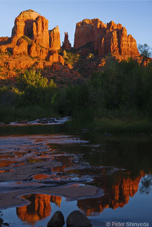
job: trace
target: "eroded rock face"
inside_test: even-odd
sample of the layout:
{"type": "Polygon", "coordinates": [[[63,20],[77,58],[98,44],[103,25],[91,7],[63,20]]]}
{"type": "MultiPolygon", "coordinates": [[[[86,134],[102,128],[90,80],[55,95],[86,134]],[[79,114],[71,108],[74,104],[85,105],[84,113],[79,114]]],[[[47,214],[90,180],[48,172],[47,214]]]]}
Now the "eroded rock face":
{"type": "MultiPolygon", "coordinates": [[[[9,57],[4,65],[9,69],[17,68],[18,69],[31,67],[31,66],[43,68],[47,67],[51,67],[53,63],[60,63],[72,69],[73,66],[67,63],[65,58],[58,54],[58,49],[59,51],[61,46],[60,37],[60,32],[58,26],[52,29],[53,30],[48,30],[48,20],[42,16],[38,13],[32,10],[27,10],[20,13],[20,15],[16,17],[13,29],[12,30],[12,35],[10,38],[6,37],[0,37],[0,51],[8,53],[9,57]],[[17,58],[22,56],[22,60],[17,58]]],[[[96,58],[96,54],[103,59],[107,54],[111,53],[116,58],[120,60],[126,60],[130,57],[133,57],[141,63],[142,60],[138,59],[140,55],[138,51],[136,41],[131,35],[127,35],[127,30],[121,24],[117,24],[112,21],[107,24],[105,24],[98,19],[86,19],[76,24],[75,38],[74,43],[74,47],[77,52],[82,55],[92,53],[96,58]]],[[[84,67],[87,67],[82,69],[87,71],[93,72],[98,66],[102,66],[96,59],[84,67]]],[[[71,45],[68,38],[68,33],[65,33],[65,36],[62,48],[65,50],[71,50],[71,45]]],[[[147,65],[147,62],[143,63],[147,65]]]]}
{"type": "Polygon", "coordinates": [[[31,57],[40,57],[40,59],[45,59],[48,55],[49,50],[48,49],[36,44],[36,43],[33,42],[30,46],[29,44],[28,51],[28,52],[31,57]]]}
{"type": "Polygon", "coordinates": [[[48,21],[45,17],[41,16],[39,16],[33,24],[33,38],[35,42],[35,43],[39,44],[44,47],[47,48],[49,48],[49,36],[48,25],[48,21]]]}
{"type": "Polygon", "coordinates": [[[76,24],[75,38],[74,43],[74,48],[76,49],[80,49],[81,54],[86,54],[90,52],[94,52],[101,56],[105,56],[109,53],[116,55],[128,56],[129,57],[138,56],[139,54],[136,41],[131,35],[127,35],[127,31],[125,27],[121,27],[123,26],[121,24],[117,24],[112,21],[106,24],[105,24],[101,21],[98,19],[94,19],[90,20],[86,19],[76,24]]]}
{"type": "Polygon", "coordinates": [[[69,33],[65,32],[64,42],[63,45],[63,49],[68,50],[72,49],[71,48],[71,43],[69,41],[68,34],[69,33]]]}
{"type": "Polygon", "coordinates": [[[57,53],[59,52],[55,51],[50,51],[49,54],[49,62],[53,63],[51,64],[59,62],[60,63],[63,65],[64,65],[64,60],[62,56],[57,53]]]}
{"type": "Polygon", "coordinates": [[[22,12],[21,12],[19,16],[17,17],[16,17],[13,29],[12,30],[12,37],[15,36],[19,38],[20,37],[25,35],[29,37],[29,38],[33,38],[33,23],[36,19],[36,18],[40,16],[41,15],[32,10],[27,10],[22,12]]]}
{"type": "Polygon", "coordinates": [[[49,46],[49,38],[48,25],[48,21],[47,19],[36,12],[32,10],[28,10],[21,12],[19,16],[17,17],[16,17],[14,26],[12,30],[12,37],[16,37],[19,38],[23,36],[26,36],[33,40],[38,44],[39,44],[44,47],[48,48],[49,46]]]}
{"type": "Polygon", "coordinates": [[[21,38],[19,39],[18,40],[16,45],[13,49],[13,55],[20,54],[28,54],[28,43],[26,42],[27,41],[22,38],[21,38]]]}
{"type": "Polygon", "coordinates": [[[53,50],[59,50],[61,46],[60,37],[60,33],[58,25],[57,27],[56,27],[49,31],[49,40],[50,48],[53,50]]]}

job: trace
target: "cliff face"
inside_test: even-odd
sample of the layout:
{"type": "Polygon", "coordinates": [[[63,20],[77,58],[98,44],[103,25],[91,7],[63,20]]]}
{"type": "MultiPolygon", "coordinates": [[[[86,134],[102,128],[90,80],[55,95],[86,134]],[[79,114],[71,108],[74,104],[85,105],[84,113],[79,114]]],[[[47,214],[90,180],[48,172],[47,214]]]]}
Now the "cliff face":
{"type": "Polygon", "coordinates": [[[90,52],[94,52],[101,56],[104,56],[110,53],[117,55],[132,57],[140,55],[139,54],[137,47],[136,41],[131,35],[127,35],[127,31],[125,27],[124,26],[123,28],[121,24],[116,24],[112,21],[107,24],[105,24],[101,21],[98,19],[94,19],[90,20],[86,19],[76,24],[75,38],[74,43],[74,48],[77,49],[82,49],[79,51],[83,54],[87,54],[90,52]]]}
{"type": "Polygon", "coordinates": [[[36,12],[32,10],[28,10],[20,13],[20,14],[15,20],[14,26],[12,30],[12,37],[14,37],[18,39],[23,36],[27,36],[28,37],[36,43],[44,47],[48,48],[49,46],[49,38],[48,25],[48,21],[47,19],[36,12]]]}
{"type": "Polygon", "coordinates": [[[50,47],[54,50],[59,50],[61,46],[60,37],[60,33],[58,25],[57,27],[56,27],[49,31],[49,39],[50,47]]]}
{"type": "MultiPolygon", "coordinates": [[[[0,37],[0,52],[4,52],[9,54],[9,59],[4,58],[2,63],[0,59],[0,65],[12,70],[15,69],[25,69],[33,66],[39,68],[51,67],[53,63],[60,63],[66,67],[74,68],[72,67],[76,65],[68,66],[70,65],[65,64],[63,57],[57,53],[61,49],[60,32],[58,26],[52,29],[53,30],[48,30],[48,20],[42,16],[38,13],[32,10],[27,10],[22,12],[16,17],[12,31],[12,36],[8,38],[9,37],[0,37]]],[[[139,64],[142,59],[139,59],[139,53],[137,47],[136,41],[131,35],[127,35],[127,29],[120,24],[116,24],[112,21],[106,24],[98,19],[86,19],[76,24],[75,36],[74,45],[74,53],[76,52],[81,55],[93,53],[98,56],[90,64],[90,61],[88,65],[86,60],[86,68],[83,67],[82,62],[79,65],[80,69],[82,64],[82,70],[90,73],[98,68],[98,66],[103,65],[98,62],[99,58],[101,59],[110,53],[114,55],[120,61],[124,59],[127,60],[128,57],[132,57],[139,61],[139,64]]],[[[69,43],[68,33],[65,33],[65,35],[61,53],[63,56],[62,50],[72,50],[70,41],[69,43]]]]}
{"type": "Polygon", "coordinates": [[[42,16],[38,13],[32,10],[27,10],[20,13],[20,15],[16,17],[12,31],[12,36],[9,38],[0,38],[0,51],[5,52],[9,51],[12,55],[8,64],[9,69],[18,68],[18,69],[22,68],[26,68],[31,66],[36,63],[41,67],[39,68],[44,68],[46,63],[41,61],[45,60],[49,61],[49,68],[54,62],[58,62],[64,65],[64,59],[56,51],[60,49],[60,35],[59,28],[57,27],[50,31],[48,29],[48,20],[42,16]],[[22,57],[22,62],[26,60],[23,59],[28,56],[40,59],[38,63],[34,61],[29,60],[29,64],[24,64],[24,66],[20,64],[18,60],[18,56],[22,57]]]}

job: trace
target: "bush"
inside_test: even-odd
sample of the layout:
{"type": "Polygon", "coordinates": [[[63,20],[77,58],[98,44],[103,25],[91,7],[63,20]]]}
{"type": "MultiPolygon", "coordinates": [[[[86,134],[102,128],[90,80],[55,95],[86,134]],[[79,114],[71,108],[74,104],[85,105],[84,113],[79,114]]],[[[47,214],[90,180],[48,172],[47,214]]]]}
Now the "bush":
{"type": "Polygon", "coordinates": [[[39,106],[51,105],[52,99],[56,93],[57,87],[53,80],[52,80],[49,82],[47,78],[41,76],[41,73],[34,70],[29,70],[31,71],[26,71],[23,75],[19,76],[17,82],[17,86],[22,93],[22,104],[25,105],[41,105],[39,106]]]}

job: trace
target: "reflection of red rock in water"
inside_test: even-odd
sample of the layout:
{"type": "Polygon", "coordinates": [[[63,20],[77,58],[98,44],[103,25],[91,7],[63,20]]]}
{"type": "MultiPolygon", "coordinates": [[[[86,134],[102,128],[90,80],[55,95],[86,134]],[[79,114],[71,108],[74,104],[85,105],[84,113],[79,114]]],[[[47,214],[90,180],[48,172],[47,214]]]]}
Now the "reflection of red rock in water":
{"type": "Polygon", "coordinates": [[[50,201],[51,203],[51,201],[60,206],[61,201],[62,197],[58,196],[54,196],[42,194],[31,194],[27,196],[24,196],[22,197],[29,201],[30,201],[30,203],[29,205],[17,208],[17,212],[18,218],[19,216],[21,220],[32,224],[50,215],[51,209],[50,201]]]}
{"type": "Polygon", "coordinates": [[[62,197],[58,196],[51,196],[51,202],[54,202],[59,208],[62,200],[62,197]]]}
{"type": "Polygon", "coordinates": [[[102,183],[104,185],[100,185],[104,190],[105,194],[103,197],[99,198],[91,199],[87,199],[79,200],[77,203],[78,207],[85,212],[86,215],[89,216],[94,215],[92,214],[96,212],[98,213],[102,212],[105,208],[111,208],[115,209],[119,207],[122,207],[129,202],[129,197],[133,197],[138,190],[138,186],[141,178],[142,177],[144,176],[144,172],[141,171],[139,176],[133,180],[128,176],[126,179],[121,176],[122,175],[116,177],[116,180],[110,188],[106,177],[104,180],[103,178],[102,183]]]}
{"type": "Polygon", "coordinates": [[[61,165],[63,166],[56,166],[51,169],[53,173],[54,172],[63,172],[65,168],[65,165],[61,165]]]}

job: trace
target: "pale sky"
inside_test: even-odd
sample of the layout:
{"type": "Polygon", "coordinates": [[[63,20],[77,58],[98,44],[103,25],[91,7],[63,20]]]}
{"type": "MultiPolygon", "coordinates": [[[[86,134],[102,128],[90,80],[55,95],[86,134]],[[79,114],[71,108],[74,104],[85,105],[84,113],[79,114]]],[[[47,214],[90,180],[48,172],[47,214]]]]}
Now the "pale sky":
{"type": "Polygon", "coordinates": [[[152,0],[147,1],[145,0],[127,0],[129,1],[121,0],[117,1],[113,0],[106,0],[108,1],[100,0],[76,0],[78,1],[71,0],[67,1],[61,0],[15,0],[0,0],[0,37],[5,36],[11,36],[11,31],[14,24],[15,18],[19,15],[21,11],[31,9],[39,13],[43,16],[49,20],[49,30],[53,28],[58,25],[60,30],[61,42],[62,43],[64,36],[64,32],[68,32],[70,41],[73,46],[74,39],[74,35],[76,23],[85,19],[89,19],[98,18],[105,23],[109,23],[112,19],[115,23],[121,23],[127,30],[128,34],[131,34],[136,40],[138,44],[142,44],[147,43],[152,48],[152,0]]]}

